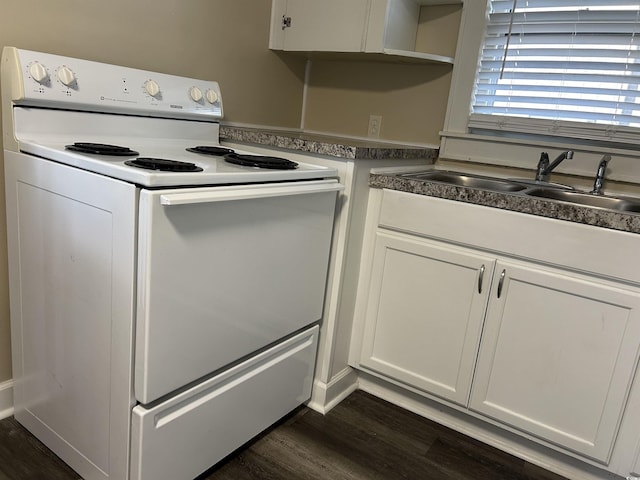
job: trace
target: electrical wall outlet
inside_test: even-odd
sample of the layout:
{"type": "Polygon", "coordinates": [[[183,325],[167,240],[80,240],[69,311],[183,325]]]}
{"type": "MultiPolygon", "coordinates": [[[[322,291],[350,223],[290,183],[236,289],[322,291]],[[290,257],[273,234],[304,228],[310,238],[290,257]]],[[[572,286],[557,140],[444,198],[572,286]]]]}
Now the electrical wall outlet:
{"type": "Polygon", "coordinates": [[[368,133],[368,137],[375,138],[379,138],[380,134],[382,119],[382,115],[369,115],[368,133]]]}

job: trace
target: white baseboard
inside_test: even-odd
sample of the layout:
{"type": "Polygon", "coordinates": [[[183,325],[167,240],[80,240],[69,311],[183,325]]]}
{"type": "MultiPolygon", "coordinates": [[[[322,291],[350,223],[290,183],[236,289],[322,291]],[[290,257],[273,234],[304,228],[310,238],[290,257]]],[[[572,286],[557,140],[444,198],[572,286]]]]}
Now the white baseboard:
{"type": "Polygon", "coordinates": [[[325,414],[338,404],[350,394],[358,388],[358,377],[357,373],[354,369],[347,367],[336,375],[327,383],[322,382],[316,379],[313,386],[312,396],[310,400],[307,404],[308,407],[320,413],[325,414]]]}
{"type": "Polygon", "coordinates": [[[623,480],[623,477],[611,473],[569,456],[537,444],[510,432],[503,428],[494,426],[487,421],[478,419],[471,415],[429,400],[421,396],[371,375],[360,372],[358,380],[358,388],[364,391],[475,439],[550,471],[572,480],[623,480]]]}
{"type": "Polygon", "coordinates": [[[9,380],[4,382],[0,383],[0,419],[3,419],[13,415],[13,380],[9,380]]]}

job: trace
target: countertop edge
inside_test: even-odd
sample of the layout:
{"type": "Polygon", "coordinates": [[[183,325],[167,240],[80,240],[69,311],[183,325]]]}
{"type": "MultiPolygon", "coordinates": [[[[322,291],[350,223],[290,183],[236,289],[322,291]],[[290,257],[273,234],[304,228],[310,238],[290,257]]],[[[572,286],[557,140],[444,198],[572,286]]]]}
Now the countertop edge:
{"type": "Polygon", "coordinates": [[[225,140],[293,150],[303,152],[341,158],[358,160],[397,159],[425,159],[433,163],[438,156],[439,148],[425,148],[391,143],[349,139],[337,137],[310,135],[297,132],[275,131],[220,125],[220,136],[225,140]]]}
{"type": "Polygon", "coordinates": [[[452,185],[436,182],[403,178],[393,174],[371,173],[369,177],[369,186],[373,188],[383,188],[478,205],[582,224],[636,234],[640,234],[640,215],[632,214],[544,199],[528,197],[517,193],[505,193],[452,185]]]}

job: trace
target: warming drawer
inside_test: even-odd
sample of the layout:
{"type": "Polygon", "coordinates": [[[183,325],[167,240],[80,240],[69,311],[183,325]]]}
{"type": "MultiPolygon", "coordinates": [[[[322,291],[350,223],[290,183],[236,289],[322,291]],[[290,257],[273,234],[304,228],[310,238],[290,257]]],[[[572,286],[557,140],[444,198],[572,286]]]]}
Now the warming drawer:
{"type": "Polygon", "coordinates": [[[319,327],[314,326],[238,365],[152,408],[145,408],[139,404],[133,409],[132,424],[131,480],[192,479],[219,461],[292,410],[310,398],[319,327]]]}

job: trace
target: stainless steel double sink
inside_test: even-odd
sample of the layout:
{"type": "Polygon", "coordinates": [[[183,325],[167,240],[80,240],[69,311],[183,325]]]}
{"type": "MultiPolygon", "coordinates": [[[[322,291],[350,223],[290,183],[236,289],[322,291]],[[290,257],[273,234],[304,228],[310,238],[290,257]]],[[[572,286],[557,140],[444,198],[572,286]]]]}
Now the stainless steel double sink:
{"type": "Polygon", "coordinates": [[[595,208],[602,208],[627,213],[640,213],[640,198],[626,197],[596,194],[580,191],[568,186],[557,184],[524,179],[505,179],[445,170],[431,170],[418,172],[400,174],[404,178],[437,182],[452,185],[505,193],[513,193],[529,197],[561,202],[595,208]]]}

